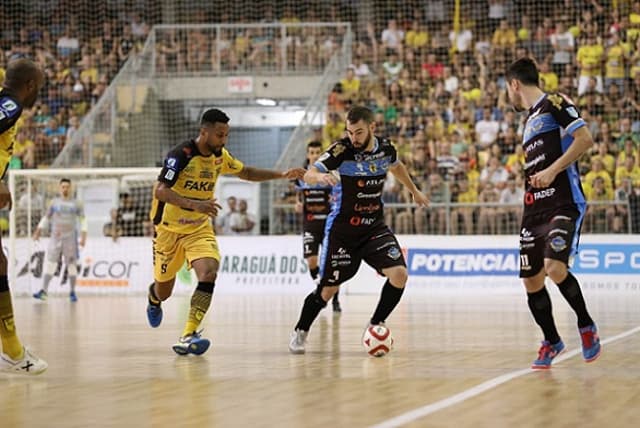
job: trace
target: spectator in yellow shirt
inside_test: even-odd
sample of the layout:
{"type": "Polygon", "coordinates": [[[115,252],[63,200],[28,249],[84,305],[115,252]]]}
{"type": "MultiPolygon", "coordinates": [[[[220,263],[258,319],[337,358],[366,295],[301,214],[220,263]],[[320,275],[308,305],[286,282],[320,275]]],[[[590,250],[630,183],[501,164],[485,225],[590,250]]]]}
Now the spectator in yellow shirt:
{"type": "Polygon", "coordinates": [[[624,164],[616,168],[615,177],[615,182],[617,187],[620,187],[625,179],[630,179],[633,186],[636,187],[640,187],[640,167],[636,164],[635,159],[631,157],[627,157],[624,162],[624,164]]]}
{"type": "Polygon", "coordinates": [[[557,92],[558,88],[558,78],[557,74],[552,71],[548,61],[543,61],[540,65],[539,77],[541,82],[540,86],[543,91],[552,93],[557,92]]]}
{"type": "Polygon", "coordinates": [[[618,86],[620,94],[624,92],[625,72],[625,66],[626,62],[629,58],[629,48],[627,44],[621,43],[617,32],[613,32],[611,36],[609,45],[606,51],[605,76],[605,87],[608,92],[609,86],[614,85],[618,86]]]}
{"type": "Polygon", "coordinates": [[[509,27],[508,21],[505,19],[500,22],[499,27],[495,31],[492,38],[492,48],[497,51],[501,51],[514,50],[516,43],[516,34],[514,30],[509,27]]]}
{"type": "Polygon", "coordinates": [[[601,44],[598,44],[594,36],[590,34],[586,38],[584,44],[578,49],[576,58],[580,69],[580,73],[578,83],[578,96],[583,95],[587,90],[589,86],[589,82],[591,78],[596,78],[596,91],[603,94],[602,65],[602,61],[604,57],[604,50],[601,44]]]}
{"type": "Polygon", "coordinates": [[[360,79],[356,78],[355,71],[351,66],[347,70],[345,79],[344,77],[340,82],[342,86],[343,96],[343,100],[350,100],[354,104],[360,89],[360,79]]]}
{"type": "Polygon", "coordinates": [[[428,44],[429,40],[428,34],[419,21],[419,20],[412,21],[410,30],[407,33],[405,37],[405,45],[417,55],[422,54],[428,44]]]}
{"type": "Polygon", "coordinates": [[[335,141],[339,139],[343,138],[345,130],[345,124],[338,113],[330,113],[329,118],[323,129],[323,149],[327,147],[335,141]]]}
{"type": "Polygon", "coordinates": [[[594,160],[598,159],[603,163],[604,169],[608,172],[611,177],[613,177],[615,172],[616,166],[616,161],[614,156],[609,153],[607,143],[602,142],[597,145],[597,153],[591,157],[591,164],[593,164],[594,160]]]}
{"type": "Polygon", "coordinates": [[[597,178],[601,178],[603,180],[605,188],[609,190],[613,191],[612,179],[608,172],[604,168],[602,161],[597,158],[592,161],[592,170],[587,173],[584,180],[585,186],[589,189],[594,189],[594,183],[597,178]]]}

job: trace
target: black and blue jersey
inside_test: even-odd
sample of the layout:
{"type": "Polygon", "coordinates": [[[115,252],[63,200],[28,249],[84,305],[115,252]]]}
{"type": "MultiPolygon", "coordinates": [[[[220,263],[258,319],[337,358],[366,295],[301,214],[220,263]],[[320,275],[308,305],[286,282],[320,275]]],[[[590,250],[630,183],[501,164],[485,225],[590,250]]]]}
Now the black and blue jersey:
{"type": "Polygon", "coordinates": [[[340,182],[333,187],[332,196],[333,203],[331,211],[327,219],[327,230],[336,225],[348,225],[356,228],[376,226],[384,223],[382,195],[383,187],[389,167],[397,163],[397,154],[395,148],[388,140],[379,137],[375,137],[374,149],[370,152],[356,150],[349,139],[345,138],[337,141],[323,154],[314,165],[321,172],[337,171],[340,176],[340,182]]]}
{"type": "Polygon", "coordinates": [[[529,110],[525,123],[523,139],[523,147],[525,154],[525,163],[524,167],[525,179],[525,216],[553,210],[563,206],[571,206],[584,213],[585,197],[581,186],[578,168],[575,162],[559,174],[548,188],[533,188],[528,179],[536,173],[547,168],[567,151],[574,139],[572,134],[585,124],[577,109],[569,99],[562,95],[556,94],[544,94],[529,110]]]}

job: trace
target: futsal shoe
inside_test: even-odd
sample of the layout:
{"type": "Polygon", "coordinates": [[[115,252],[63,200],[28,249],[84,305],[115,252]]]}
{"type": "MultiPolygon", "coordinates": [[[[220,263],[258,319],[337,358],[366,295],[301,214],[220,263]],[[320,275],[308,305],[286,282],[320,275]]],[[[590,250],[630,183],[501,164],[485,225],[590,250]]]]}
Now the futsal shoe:
{"type": "Polygon", "coordinates": [[[163,311],[160,305],[154,305],[148,302],[147,311],[147,316],[149,324],[152,328],[157,328],[161,324],[163,316],[163,311]]]}
{"type": "Polygon", "coordinates": [[[289,345],[289,349],[292,354],[304,354],[305,352],[306,341],[308,332],[301,330],[297,329],[292,333],[289,345]]]}
{"type": "Polygon", "coordinates": [[[76,293],[74,292],[70,292],[69,296],[70,302],[74,303],[77,302],[78,299],[76,293]]]}
{"type": "Polygon", "coordinates": [[[37,375],[43,372],[47,369],[48,365],[44,360],[35,355],[27,348],[23,346],[23,357],[18,360],[14,360],[4,353],[0,355],[0,372],[16,374],[37,375]]]}
{"type": "Polygon", "coordinates": [[[41,289],[36,293],[32,294],[34,298],[39,300],[46,301],[48,296],[46,291],[45,293],[45,291],[41,289]]]}
{"type": "Polygon", "coordinates": [[[599,337],[597,332],[597,328],[595,324],[582,328],[579,328],[582,344],[582,352],[585,362],[591,362],[595,360],[600,356],[601,350],[601,346],[599,337]]]}
{"type": "Polygon", "coordinates": [[[206,352],[210,345],[209,339],[201,338],[200,332],[193,332],[192,334],[185,336],[181,337],[177,343],[173,345],[172,349],[179,355],[187,355],[189,354],[200,355],[206,352]]]}
{"type": "Polygon", "coordinates": [[[564,343],[561,340],[557,343],[552,345],[550,342],[545,340],[541,342],[542,344],[538,352],[538,357],[533,363],[531,367],[533,369],[547,369],[551,368],[552,360],[558,355],[564,351],[565,347],[564,343]]]}

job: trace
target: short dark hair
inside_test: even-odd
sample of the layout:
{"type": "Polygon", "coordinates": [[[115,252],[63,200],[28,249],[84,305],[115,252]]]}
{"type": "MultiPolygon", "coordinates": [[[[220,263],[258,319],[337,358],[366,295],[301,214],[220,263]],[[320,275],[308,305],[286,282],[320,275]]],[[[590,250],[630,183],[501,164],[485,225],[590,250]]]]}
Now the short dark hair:
{"type": "Polygon", "coordinates": [[[346,120],[351,123],[356,123],[362,120],[368,124],[371,124],[374,120],[374,116],[373,111],[366,107],[360,106],[355,106],[350,109],[347,114],[346,120]]]}
{"type": "Polygon", "coordinates": [[[522,84],[530,86],[539,86],[539,74],[537,65],[533,59],[525,57],[517,60],[510,64],[506,72],[506,78],[508,82],[514,79],[519,80],[522,84]]]}
{"type": "Polygon", "coordinates": [[[312,148],[322,148],[322,142],[315,140],[311,140],[307,145],[307,149],[312,148]]]}
{"type": "Polygon", "coordinates": [[[200,122],[201,126],[206,125],[213,125],[216,123],[223,123],[225,124],[229,122],[230,118],[222,111],[216,108],[212,108],[204,112],[201,118],[200,122]]]}
{"type": "Polygon", "coordinates": [[[18,90],[26,85],[30,81],[36,79],[43,74],[38,65],[28,58],[19,58],[10,61],[6,69],[4,87],[11,89],[18,90]]]}
{"type": "Polygon", "coordinates": [[[61,178],[59,182],[59,184],[66,183],[67,183],[71,184],[71,180],[67,178],[61,178]]]}

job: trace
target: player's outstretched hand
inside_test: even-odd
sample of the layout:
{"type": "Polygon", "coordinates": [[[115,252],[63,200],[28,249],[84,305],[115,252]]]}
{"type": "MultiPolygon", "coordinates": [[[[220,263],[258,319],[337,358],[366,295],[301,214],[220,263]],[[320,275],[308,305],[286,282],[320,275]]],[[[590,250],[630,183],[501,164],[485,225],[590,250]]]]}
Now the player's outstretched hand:
{"type": "Polygon", "coordinates": [[[201,201],[194,201],[193,209],[198,212],[204,213],[211,217],[217,216],[218,211],[222,209],[221,205],[217,203],[215,198],[211,200],[201,201]]]}
{"type": "Polygon", "coordinates": [[[302,168],[292,168],[287,170],[282,173],[283,177],[291,180],[294,179],[302,179],[306,171],[306,169],[302,168]]]}
{"type": "Polygon", "coordinates": [[[5,207],[10,210],[12,206],[12,200],[10,192],[6,185],[2,182],[0,182],[0,209],[5,208],[5,207]]]}
{"type": "Polygon", "coordinates": [[[335,186],[338,182],[338,180],[335,175],[334,175],[330,173],[325,173],[320,175],[319,179],[319,183],[322,184],[329,186],[335,186]]]}
{"type": "Polygon", "coordinates": [[[415,203],[420,206],[428,207],[429,203],[430,205],[430,201],[429,199],[426,195],[419,191],[418,191],[412,195],[415,203]]]}

